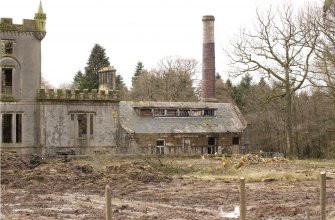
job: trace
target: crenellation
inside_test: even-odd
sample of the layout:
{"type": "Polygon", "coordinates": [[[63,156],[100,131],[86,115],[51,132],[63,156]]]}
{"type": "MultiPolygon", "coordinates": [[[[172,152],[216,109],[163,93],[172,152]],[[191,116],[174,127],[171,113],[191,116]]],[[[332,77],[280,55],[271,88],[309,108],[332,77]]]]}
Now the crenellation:
{"type": "Polygon", "coordinates": [[[66,89],[66,99],[71,99],[72,97],[72,93],[70,89],[66,89]]]}
{"type": "Polygon", "coordinates": [[[54,94],[54,89],[50,89],[48,90],[49,92],[49,98],[52,99],[55,97],[54,94]]]}
{"type": "Polygon", "coordinates": [[[68,89],[65,90],[61,89],[49,89],[47,90],[43,88],[39,88],[41,89],[38,89],[38,100],[42,101],[45,100],[84,100],[82,101],[89,100],[104,100],[117,101],[119,100],[118,91],[119,90],[109,90],[107,94],[105,90],[100,90],[98,94],[98,91],[95,89],[93,89],[90,94],[87,89],[84,89],[82,93],[81,93],[79,89],[72,90],[68,89]]]}
{"type": "Polygon", "coordinates": [[[80,90],[78,89],[76,89],[74,90],[75,94],[75,99],[80,99],[80,90]]]}
{"type": "Polygon", "coordinates": [[[97,99],[97,89],[92,89],[91,93],[92,91],[92,99],[95,100],[97,99]]]}
{"type": "Polygon", "coordinates": [[[88,89],[83,89],[83,99],[86,99],[84,100],[89,99],[89,96],[88,89]]]}
{"type": "Polygon", "coordinates": [[[11,31],[28,32],[33,32],[37,31],[35,29],[34,20],[28,19],[23,19],[22,24],[13,24],[13,22],[12,18],[1,18],[0,23],[0,30],[3,31],[11,31]]]}
{"type": "Polygon", "coordinates": [[[41,88],[39,90],[39,97],[43,99],[46,98],[46,94],[45,89],[41,88]]]}
{"type": "Polygon", "coordinates": [[[62,89],[58,89],[56,90],[57,92],[57,98],[59,99],[63,99],[64,97],[64,93],[62,89]]]}

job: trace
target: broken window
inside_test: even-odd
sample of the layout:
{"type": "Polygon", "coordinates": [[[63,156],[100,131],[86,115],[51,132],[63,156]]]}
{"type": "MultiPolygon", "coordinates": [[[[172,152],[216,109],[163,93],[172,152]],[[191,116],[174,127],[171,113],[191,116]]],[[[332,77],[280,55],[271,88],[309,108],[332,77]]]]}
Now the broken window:
{"type": "Polygon", "coordinates": [[[2,42],[1,40],[2,48],[2,53],[6,55],[14,54],[13,53],[13,48],[14,42],[11,40],[3,40],[2,42]]]}
{"type": "Polygon", "coordinates": [[[240,137],[233,137],[232,140],[232,144],[235,145],[239,145],[240,143],[240,137]]]}
{"type": "Polygon", "coordinates": [[[210,154],[214,154],[218,152],[218,146],[208,146],[208,152],[206,153],[210,154]]]}
{"type": "Polygon", "coordinates": [[[152,110],[150,109],[140,109],[140,116],[152,116],[152,110]]]}
{"type": "Polygon", "coordinates": [[[87,114],[79,114],[77,115],[78,123],[78,137],[81,138],[86,138],[87,136],[87,114]]]}
{"type": "Polygon", "coordinates": [[[21,143],[22,141],[22,114],[16,114],[16,143],[21,143]]]}
{"type": "Polygon", "coordinates": [[[204,116],[207,117],[211,117],[215,116],[215,110],[213,109],[205,109],[204,112],[204,116]]]}
{"type": "Polygon", "coordinates": [[[12,143],[12,114],[3,114],[2,117],[2,143],[12,143]]]}
{"type": "Polygon", "coordinates": [[[90,114],[90,135],[93,135],[93,114],[90,114]]]}
{"type": "Polygon", "coordinates": [[[169,108],[145,108],[143,109],[139,108],[135,108],[137,112],[140,116],[145,116],[164,117],[212,117],[216,116],[216,109],[189,109],[169,108]]]}
{"type": "Polygon", "coordinates": [[[181,109],[183,110],[179,110],[179,116],[182,117],[186,117],[190,116],[190,110],[189,110],[181,109]]]}
{"type": "Polygon", "coordinates": [[[192,110],[192,116],[197,117],[201,117],[202,115],[202,110],[192,110]]]}
{"type": "Polygon", "coordinates": [[[157,140],[156,143],[156,154],[164,154],[164,152],[165,140],[157,140]]]}
{"type": "Polygon", "coordinates": [[[177,115],[177,109],[167,109],[166,112],[166,116],[172,117],[176,117],[177,115]]]}
{"type": "Polygon", "coordinates": [[[216,145],[216,138],[214,137],[208,137],[208,150],[207,150],[208,152],[206,153],[210,154],[214,154],[218,152],[218,147],[216,145]]]}
{"type": "Polygon", "coordinates": [[[166,112],[165,113],[165,109],[154,109],[154,116],[165,116],[166,112]]]}
{"type": "Polygon", "coordinates": [[[12,70],[14,69],[10,68],[2,68],[2,87],[1,92],[5,94],[11,94],[12,92],[12,70]]]}

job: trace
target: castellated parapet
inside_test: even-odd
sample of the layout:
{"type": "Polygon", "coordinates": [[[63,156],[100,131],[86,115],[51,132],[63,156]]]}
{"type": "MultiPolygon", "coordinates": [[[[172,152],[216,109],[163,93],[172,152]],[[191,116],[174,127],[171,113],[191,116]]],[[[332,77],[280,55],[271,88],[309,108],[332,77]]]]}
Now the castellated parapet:
{"type": "Polygon", "coordinates": [[[46,15],[43,11],[42,4],[40,3],[38,11],[35,15],[34,20],[30,19],[23,19],[23,20],[22,24],[13,24],[13,22],[12,18],[1,18],[0,21],[0,31],[4,33],[8,32],[7,34],[25,35],[29,34],[33,34],[38,40],[42,40],[45,37],[46,33],[46,15]]]}
{"type": "Polygon", "coordinates": [[[38,90],[38,94],[37,99],[40,101],[119,101],[119,94],[118,90],[108,90],[110,91],[100,90],[99,92],[95,89],[94,89],[89,93],[87,89],[84,89],[82,93],[79,89],[73,90],[65,89],[67,90],[59,89],[45,89],[41,88],[39,89],[38,90]]]}
{"type": "Polygon", "coordinates": [[[1,18],[0,23],[0,31],[5,33],[6,32],[11,32],[11,34],[15,33],[19,35],[34,34],[34,35],[38,40],[42,40],[45,37],[46,33],[45,31],[41,31],[36,28],[36,22],[35,20],[27,19],[23,19],[23,20],[22,24],[13,24],[12,22],[12,18],[1,18]]]}

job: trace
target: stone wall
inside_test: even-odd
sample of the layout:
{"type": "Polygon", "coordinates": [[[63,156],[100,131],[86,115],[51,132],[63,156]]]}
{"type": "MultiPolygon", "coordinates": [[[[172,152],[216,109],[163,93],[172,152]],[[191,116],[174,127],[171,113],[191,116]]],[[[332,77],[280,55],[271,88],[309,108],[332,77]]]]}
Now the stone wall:
{"type": "Polygon", "coordinates": [[[40,142],[43,150],[43,154],[50,155],[64,152],[76,154],[88,154],[100,151],[107,151],[115,154],[116,144],[116,140],[115,136],[118,122],[118,102],[80,102],[46,102],[41,103],[40,112],[40,119],[41,131],[40,142]],[[87,120],[86,135],[82,135],[79,131],[81,126],[79,120],[85,114],[85,120],[87,120]],[[93,124],[92,135],[90,132],[93,124]],[[92,123],[91,125],[90,117],[92,117],[92,123]]]}
{"type": "Polygon", "coordinates": [[[242,134],[238,133],[204,134],[138,134],[126,134],[123,130],[119,137],[121,142],[118,149],[118,153],[131,154],[156,154],[156,140],[164,140],[165,144],[164,150],[164,154],[204,154],[208,153],[208,138],[211,137],[215,138],[216,140],[215,146],[218,153],[225,153],[226,150],[231,151],[233,145],[232,141],[233,137],[237,137],[241,138],[242,134]],[[188,139],[190,143],[190,147],[185,147],[183,142],[188,139]]]}

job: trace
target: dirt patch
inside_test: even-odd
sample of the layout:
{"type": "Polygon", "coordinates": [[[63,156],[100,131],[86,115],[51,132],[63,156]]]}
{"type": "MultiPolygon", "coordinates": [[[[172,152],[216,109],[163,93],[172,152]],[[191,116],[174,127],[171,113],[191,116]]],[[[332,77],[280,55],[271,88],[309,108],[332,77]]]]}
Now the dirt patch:
{"type": "Polygon", "coordinates": [[[137,181],[140,181],[144,183],[154,183],[167,182],[171,182],[172,178],[162,174],[162,173],[158,172],[155,170],[149,165],[143,163],[135,162],[133,163],[124,163],[126,164],[107,166],[106,168],[106,172],[108,173],[117,174],[121,174],[125,175],[130,178],[129,179],[137,181]]]}
{"type": "MultiPolygon", "coordinates": [[[[215,179],[209,180],[192,177],[173,177],[163,174],[144,162],[124,159],[108,166],[101,170],[97,170],[87,161],[73,160],[65,163],[64,160],[50,159],[36,163],[35,156],[6,154],[1,154],[1,219],[104,219],[104,189],[107,184],[111,185],[113,217],[117,219],[229,219],[223,217],[222,212],[232,212],[239,204],[239,184],[237,180],[231,180],[215,179]]],[[[246,183],[247,190],[247,215],[249,219],[265,219],[281,217],[285,219],[296,219],[303,218],[308,211],[312,219],[319,219],[319,180],[305,181],[277,181],[246,183]]],[[[335,219],[335,199],[334,178],[327,181],[327,211],[328,219],[335,219]]],[[[277,164],[259,162],[248,164],[256,169],[307,169],[297,164],[293,165],[284,163],[284,167],[277,164]]],[[[208,166],[216,164],[217,160],[213,159],[208,166]]],[[[203,167],[207,163],[199,159],[203,167]]],[[[321,165],[322,169],[329,169],[321,165]]],[[[329,165],[333,168],[333,164],[329,165]]]]}

